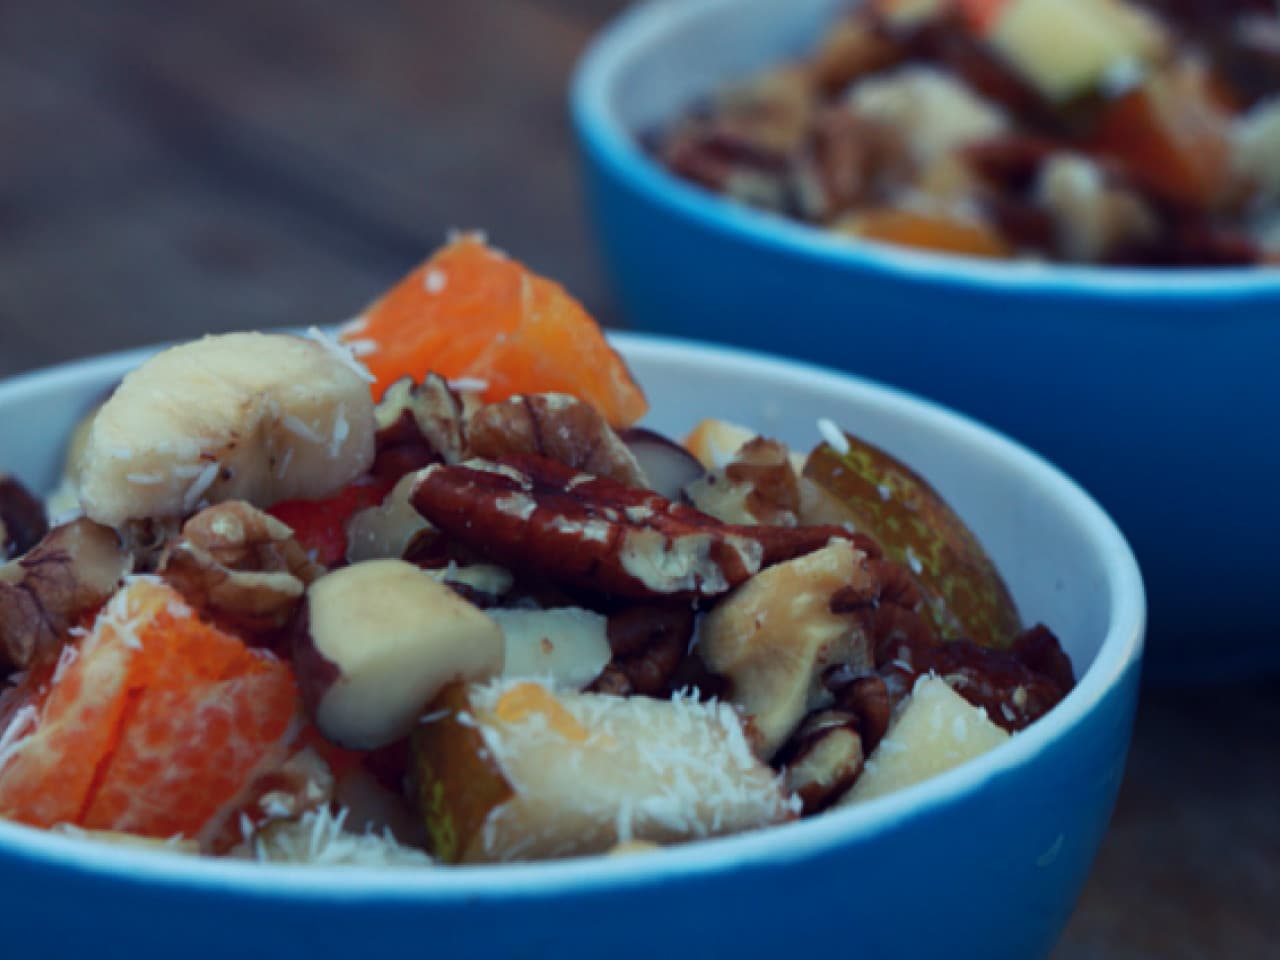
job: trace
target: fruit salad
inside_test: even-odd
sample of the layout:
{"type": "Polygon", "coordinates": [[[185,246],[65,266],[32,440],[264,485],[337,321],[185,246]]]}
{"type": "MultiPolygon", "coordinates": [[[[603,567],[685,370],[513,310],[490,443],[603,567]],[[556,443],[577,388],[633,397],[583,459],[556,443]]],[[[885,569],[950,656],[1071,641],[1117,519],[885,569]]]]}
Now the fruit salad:
{"type": "Polygon", "coordinates": [[[424,866],[638,852],[820,816],[915,783],[995,747],[1052,709],[1075,684],[1070,662],[1045,626],[1025,627],[1004,583],[975,536],[923,478],[885,452],[823,420],[809,452],[722,420],[690,421],[687,437],[668,437],[641,426],[647,397],[595,323],[564,290],[470,235],[457,237],[336,335],[224,334],[169,348],[132,370],[69,440],[63,484],[44,504],[12,478],[0,482],[0,817],[98,842],[131,843],[161,851],[277,862],[424,866]]]}
{"type": "Polygon", "coordinates": [[[676,175],[744,203],[847,236],[969,257],[1160,267],[1280,263],[1280,13],[1270,0],[864,0],[833,24],[812,55],[726,88],[648,139],[648,147],[676,175]]]}

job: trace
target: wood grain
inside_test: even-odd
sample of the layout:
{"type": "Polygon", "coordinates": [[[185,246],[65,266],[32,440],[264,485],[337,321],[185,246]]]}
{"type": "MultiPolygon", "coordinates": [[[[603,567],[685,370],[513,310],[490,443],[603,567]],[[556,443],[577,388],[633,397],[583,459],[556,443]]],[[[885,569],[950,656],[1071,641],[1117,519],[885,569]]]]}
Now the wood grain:
{"type": "MultiPolygon", "coordinates": [[[[607,321],[614,316],[582,215],[564,92],[574,61],[596,27],[624,6],[622,0],[276,0],[269,2],[0,0],[0,375],[126,346],[220,330],[335,321],[352,314],[454,227],[483,227],[499,243],[567,284],[607,321]]],[[[1079,906],[1054,956],[1058,960],[1276,957],[1280,942],[1280,683],[1262,682],[1193,691],[1146,691],[1116,818],[1079,906]]]]}

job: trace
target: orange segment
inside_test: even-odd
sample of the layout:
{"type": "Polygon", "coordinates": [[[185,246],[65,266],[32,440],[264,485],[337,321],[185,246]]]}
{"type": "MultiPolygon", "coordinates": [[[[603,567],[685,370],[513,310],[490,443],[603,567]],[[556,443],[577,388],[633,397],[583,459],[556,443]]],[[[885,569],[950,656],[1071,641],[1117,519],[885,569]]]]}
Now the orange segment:
{"type": "Polygon", "coordinates": [[[485,400],[499,400],[517,393],[560,392],[572,394],[595,405],[614,426],[626,426],[641,418],[648,405],[621,358],[608,343],[598,325],[562,287],[487,246],[478,236],[466,235],[451,242],[407,276],[366,310],[363,317],[344,331],[343,339],[358,346],[361,357],[375,376],[374,395],[379,398],[390,384],[407,375],[419,381],[429,371],[451,378],[474,378],[486,382],[485,400]]]}
{"type": "Polygon", "coordinates": [[[199,621],[177,593],[156,581],[134,580],[106,607],[75,657],[50,683],[35,728],[0,770],[0,815],[45,827],[62,821],[88,828],[164,837],[180,834],[207,842],[248,796],[258,778],[284,761],[297,726],[299,699],[289,667],[267,652],[247,648],[240,640],[199,621]]]}

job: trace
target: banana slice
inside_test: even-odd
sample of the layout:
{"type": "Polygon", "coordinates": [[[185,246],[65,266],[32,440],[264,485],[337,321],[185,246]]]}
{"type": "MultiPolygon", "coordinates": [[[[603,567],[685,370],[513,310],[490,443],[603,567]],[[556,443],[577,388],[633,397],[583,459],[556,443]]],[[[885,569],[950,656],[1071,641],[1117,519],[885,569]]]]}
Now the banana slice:
{"type": "Polygon", "coordinates": [[[86,514],[99,523],[118,526],[131,519],[183,517],[204,505],[239,498],[260,507],[291,498],[319,498],[333,493],[369,469],[374,455],[374,412],[368,381],[357,363],[317,333],[313,338],[276,334],[236,333],[209,337],[166,350],[131,372],[95,417],[81,461],[78,493],[86,514]]]}

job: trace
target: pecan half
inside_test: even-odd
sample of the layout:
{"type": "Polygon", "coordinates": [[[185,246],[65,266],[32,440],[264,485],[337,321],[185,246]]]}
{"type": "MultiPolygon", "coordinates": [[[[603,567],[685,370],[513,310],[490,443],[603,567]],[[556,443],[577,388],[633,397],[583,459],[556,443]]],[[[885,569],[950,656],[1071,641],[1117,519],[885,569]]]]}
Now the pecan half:
{"type": "Polygon", "coordinates": [[[56,657],[73,626],[112,595],[129,568],[129,559],[114,531],[84,518],[56,528],[21,558],[0,567],[0,675],[56,657]]]}
{"type": "Polygon", "coordinates": [[[0,561],[24,554],[38,543],[48,531],[48,524],[44,507],[18,480],[0,473],[0,561]]]}
{"type": "Polygon", "coordinates": [[[804,817],[820,812],[828,807],[851,787],[863,769],[864,753],[870,752],[859,732],[859,719],[851,713],[836,709],[823,709],[810,714],[774,759],[774,766],[783,769],[786,789],[800,796],[804,817]]]}
{"type": "Polygon", "coordinates": [[[842,527],[755,527],[724,524],[710,516],[647,491],[634,490],[609,479],[582,474],[552,460],[534,456],[508,456],[497,462],[473,461],[458,466],[431,466],[421,473],[411,500],[420,513],[451,539],[505,567],[605,593],[636,598],[720,596],[749,578],[763,567],[817,550],[834,538],[851,538],[842,527]]]}
{"type": "Polygon", "coordinates": [[[184,523],[180,539],[171,544],[160,564],[159,573],[195,605],[220,620],[251,631],[268,631],[283,628],[296,610],[307,585],[324,573],[324,568],[309,559],[286,524],[244,502],[231,500],[203,510],[184,523]]]}
{"type": "Polygon", "coordinates": [[[647,488],[649,483],[635,457],[595,407],[570,395],[549,393],[517,396],[483,406],[472,415],[467,427],[469,456],[493,460],[512,454],[533,454],[551,459],[575,470],[609,478],[630,487],[647,488]]]}

